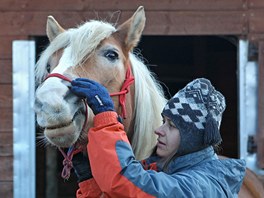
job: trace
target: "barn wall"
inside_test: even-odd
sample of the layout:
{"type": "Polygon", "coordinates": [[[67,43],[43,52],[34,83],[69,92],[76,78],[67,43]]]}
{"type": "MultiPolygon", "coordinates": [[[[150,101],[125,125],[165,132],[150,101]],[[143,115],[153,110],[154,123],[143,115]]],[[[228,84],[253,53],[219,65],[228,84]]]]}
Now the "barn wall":
{"type": "MultiPolygon", "coordinates": [[[[88,0],[48,0],[44,1],[34,0],[1,0],[0,5],[0,101],[0,197],[13,197],[13,155],[12,146],[13,142],[12,99],[12,40],[29,39],[33,36],[45,35],[45,31],[46,19],[48,15],[53,15],[66,28],[74,26],[88,19],[95,18],[107,19],[114,23],[123,21],[129,17],[139,5],[144,5],[146,12],[147,21],[144,35],[236,35],[240,37],[248,37],[251,42],[258,46],[258,42],[264,39],[264,0],[220,0],[216,1],[208,0],[179,0],[175,1],[165,0],[161,1],[151,0],[115,0],[111,1],[105,0],[96,1],[88,0]],[[122,10],[122,14],[112,14],[118,10],[122,10]]],[[[263,95],[259,94],[259,99],[260,115],[259,120],[264,120],[263,95]]],[[[262,74],[264,65],[263,56],[263,41],[260,48],[262,50],[259,57],[262,74]]],[[[259,124],[258,134],[264,134],[264,125],[259,124]]],[[[260,93],[263,93],[263,79],[259,78],[260,89],[260,93]]],[[[259,148],[258,152],[263,152],[263,146],[259,148]]],[[[264,164],[263,156],[260,164],[264,164]]]]}

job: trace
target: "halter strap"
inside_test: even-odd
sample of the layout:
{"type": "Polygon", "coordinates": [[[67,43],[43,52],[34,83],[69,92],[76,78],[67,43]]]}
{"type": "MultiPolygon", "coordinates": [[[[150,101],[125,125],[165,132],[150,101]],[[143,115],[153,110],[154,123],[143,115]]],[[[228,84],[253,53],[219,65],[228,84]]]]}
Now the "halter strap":
{"type": "Polygon", "coordinates": [[[65,76],[61,74],[57,73],[50,73],[45,79],[44,81],[51,77],[57,77],[66,81],[71,82],[72,80],[65,76]]]}
{"type": "Polygon", "coordinates": [[[122,86],[120,91],[119,92],[111,93],[110,95],[111,97],[115,96],[119,96],[119,103],[121,106],[121,117],[125,119],[126,119],[126,106],[125,108],[126,100],[126,95],[129,91],[131,84],[134,83],[134,78],[132,74],[130,65],[129,63],[128,68],[126,73],[126,77],[124,82],[122,86]]]}
{"type": "MultiPolygon", "coordinates": [[[[130,64],[128,64],[128,68],[126,73],[126,77],[120,91],[118,92],[110,93],[110,97],[119,96],[119,103],[121,106],[121,117],[124,119],[126,119],[126,106],[125,108],[126,100],[126,94],[129,92],[131,84],[135,83],[134,82],[134,77],[133,77],[131,69],[130,64]]],[[[57,73],[52,73],[48,75],[45,80],[51,77],[57,77],[66,81],[71,82],[72,80],[65,76],[61,74],[57,73]]],[[[85,106],[87,106],[86,102],[84,101],[85,102],[85,106]]]]}

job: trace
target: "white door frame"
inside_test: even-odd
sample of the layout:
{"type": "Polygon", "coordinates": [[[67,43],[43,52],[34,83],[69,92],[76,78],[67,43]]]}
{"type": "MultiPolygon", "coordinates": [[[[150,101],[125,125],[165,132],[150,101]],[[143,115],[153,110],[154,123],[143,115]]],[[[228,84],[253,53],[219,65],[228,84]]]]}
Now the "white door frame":
{"type": "Polygon", "coordinates": [[[13,152],[14,156],[13,165],[13,180],[14,198],[36,198],[36,161],[35,156],[36,148],[35,121],[34,104],[35,82],[34,70],[35,66],[35,41],[19,41],[13,41],[13,47],[12,45],[13,53],[12,57],[13,65],[13,135],[13,152]]]}
{"type": "MultiPolygon", "coordinates": [[[[248,140],[249,136],[256,136],[257,130],[257,118],[258,114],[257,103],[258,75],[258,61],[252,61],[248,60],[249,41],[245,40],[239,40],[238,57],[238,66],[239,100],[238,116],[239,122],[239,157],[246,160],[247,166],[256,173],[263,175],[264,171],[257,167],[257,157],[256,153],[249,153],[247,149],[248,145],[248,140]]],[[[228,106],[227,106],[227,108],[233,108],[228,106]]]]}

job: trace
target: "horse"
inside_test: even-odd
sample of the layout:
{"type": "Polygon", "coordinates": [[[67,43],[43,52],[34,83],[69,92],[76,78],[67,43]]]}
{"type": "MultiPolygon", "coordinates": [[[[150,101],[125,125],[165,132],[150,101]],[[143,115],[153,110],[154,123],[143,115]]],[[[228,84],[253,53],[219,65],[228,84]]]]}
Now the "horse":
{"type": "MultiPolygon", "coordinates": [[[[116,27],[106,22],[94,20],[88,21],[77,27],[66,30],[51,16],[48,17],[47,22],[46,31],[50,44],[42,53],[36,65],[36,71],[35,73],[37,86],[35,104],[35,110],[37,117],[37,123],[43,129],[45,140],[50,144],[59,148],[78,147],[85,149],[87,144],[87,132],[93,125],[93,114],[90,108],[79,98],[74,95],[70,92],[70,81],[78,77],[88,78],[97,81],[106,87],[112,97],[116,111],[123,119],[123,123],[137,160],[142,160],[149,156],[156,144],[157,138],[153,130],[162,124],[162,118],[160,114],[166,102],[163,90],[160,84],[142,61],[133,53],[133,49],[137,46],[145,26],[145,14],[144,9],[141,5],[130,18],[120,25],[116,27]]],[[[248,189],[243,183],[239,197],[242,197],[248,189]]]]}
{"type": "Polygon", "coordinates": [[[64,148],[69,147],[76,143],[80,145],[84,145],[87,138],[87,131],[92,126],[93,114],[89,108],[87,108],[87,114],[85,107],[80,99],[73,95],[69,90],[67,81],[53,77],[46,79],[49,73],[58,73],[72,79],[79,77],[84,77],[97,81],[106,87],[110,93],[119,93],[126,78],[127,70],[133,72],[134,83],[130,85],[128,92],[123,95],[117,95],[112,97],[117,112],[123,116],[123,122],[134,152],[137,159],[143,159],[148,156],[156,143],[156,138],[153,132],[162,122],[161,115],[156,112],[161,112],[166,102],[162,88],[153,75],[139,58],[131,52],[138,42],[144,28],[145,20],[144,10],[141,6],[130,19],[117,28],[107,23],[100,21],[94,21],[87,22],[76,28],[65,31],[52,16],[49,16],[47,22],[47,34],[50,44],[41,55],[36,65],[36,83],[39,85],[36,91],[35,110],[36,112],[38,125],[44,130],[44,135],[48,142],[55,146],[64,148]],[[126,103],[122,105],[120,103],[120,98],[125,98],[126,103]]]}

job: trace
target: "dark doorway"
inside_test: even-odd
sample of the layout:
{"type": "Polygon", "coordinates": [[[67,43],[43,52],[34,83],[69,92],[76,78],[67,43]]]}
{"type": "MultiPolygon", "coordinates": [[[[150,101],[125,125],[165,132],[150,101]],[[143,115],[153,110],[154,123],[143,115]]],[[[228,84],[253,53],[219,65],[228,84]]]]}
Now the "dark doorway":
{"type": "MultiPolygon", "coordinates": [[[[157,78],[162,84],[165,90],[167,98],[173,96],[178,90],[182,88],[189,82],[195,78],[202,77],[208,78],[217,89],[223,93],[226,98],[227,108],[224,114],[221,127],[221,132],[223,140],[222,148],[219,154],[231,157],[238,157],[238,99],[237,94],[238,90],[237,85],[237,46],[238,40],[234,37],[198,36],[143,36],[135,52],[143,57],[144,61],[155,74],[157,78]]],[[[37,197],[48,197],[46,190],[49,180],[46,176],[47,168],[46,147],[37,147],[36,158],[37,162],[37,197]]],[[[65,181],[59,177],[62,169],[61,164],[63,160],[60,153],[54,149],[54,152],[57,152],[57,159],[54,165],[56,164],[57,189],[55,197],[74,197],[77,186],[76,179],[73,172],[70,181],[65,181]]],[[[36,41],[37,51],[36,53],[38,57],[47,45],[49,40],[45,37],[36,37],[36,41]]]]}
{"type": "Polygon", "coordinates": [[[227,108],[224,113],[221,128],[221,132],[223,140],[221,147],[220,154],[230,157],[238,157],[238,109],[237,67],[237,44],[238,42],[236,37],[196,36],[143,36],[139,45],[135,52],[140,52],[143,56],[145,62],[149,67],[157,76],[158,80],[161,81],[166,92],[168,98],[174,95],[177,91],[185,86],[189,82],[196,78],[201,77],[208,78],[217,89],[222,92],[226,99],[227,108]]]}

